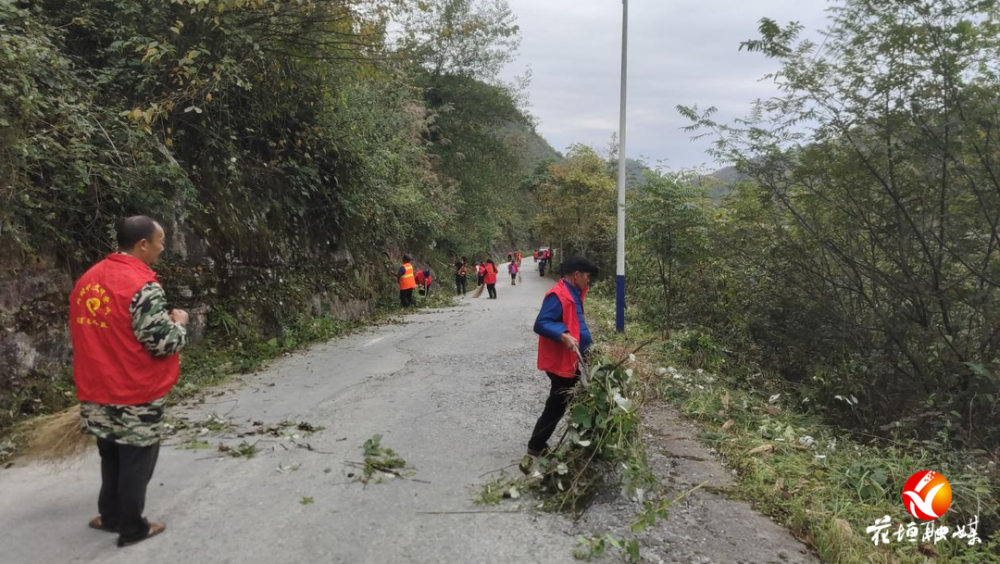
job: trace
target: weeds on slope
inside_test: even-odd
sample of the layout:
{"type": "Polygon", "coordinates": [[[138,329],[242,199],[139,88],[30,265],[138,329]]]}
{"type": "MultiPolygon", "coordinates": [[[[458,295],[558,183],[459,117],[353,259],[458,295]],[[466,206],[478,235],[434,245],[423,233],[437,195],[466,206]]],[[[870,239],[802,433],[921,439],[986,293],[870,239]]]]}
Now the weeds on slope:
{"type": "MultiPolygon", "coordinates": [[[[689,329],[648,348],[645,360],[658,364],[644,381],[648,401],[667,400],[702,427],[699,438],[719,454],[724,464],[735,472],[738,484],[725,492],[730,496],[752,502],[755,508],[786,526],[795,536],[814,549],[824,561],[839,564],[923,564],[930,561],[962,563],[1000,563],[1000,460],[986,452],[948,449],[945,441],[926,441],[901,436],[886,438],[849,432],[830,423],[787,390],[750,388],[740,384],[751,378],[746,367],[730,366],[725,347],[704,333],[689,329]],[[898,528],[914,521],[902,504],[902,486],[913,473],[928,469],[937,471],[949,480],[954,495],[950,510],[933,524],[949,527],[952,532],[978,518],[979,543],[950,536],[936,543],[922,539],[926,524],[918,522],[921,537],[912,542],[897,539],[898,528]],[[890,543],[875,546],[868,528],[887,515],[891,517],[890,543]]],[[[641,326],[632,332],[632,338],[643,332],[641,326]]],[[[755,381],[766,381],[757,374],[755,381]]]]}

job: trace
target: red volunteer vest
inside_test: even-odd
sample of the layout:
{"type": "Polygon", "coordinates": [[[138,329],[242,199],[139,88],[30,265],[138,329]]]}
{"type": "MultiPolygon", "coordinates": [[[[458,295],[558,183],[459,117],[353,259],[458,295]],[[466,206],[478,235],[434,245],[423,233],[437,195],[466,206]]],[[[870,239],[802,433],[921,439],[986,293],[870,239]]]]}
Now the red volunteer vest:
{"type": "Polygon", "coordinates": [[[487,264],[485,267],[485,277],[484,282],[487,284],[496,284],[497,278],[497,271],[494,265],[487,264]]]}
{"type": "MultiPolygon", "coordinates": [[[[537,369],[547,372],[551,372],[561,377],[571,378],[576,376],[579,361],[575,352],[569,349],[559,341],[554,341],[540,335],[537,362],[537,369]]],[[[576,304],[571,292],[564,281],[560,280],[546,295],[555,294],[560,300],[562,307],[562,320],[572,336],[578,341],[580,340],[580,323],[576,309],[576,304]]],[[[587,289],[583,289],[581,293],[581,303],[585,298],[587,289]]]]}
{"type": "Polygon", "coordinates": [[[128,255],[113,254],[95,265],[80,278],[70,296],[70,330],[74,354],[73,363],[74,378],[78,400],[101,404],[136,405],[163,398],[177,382],[179,375],[179,356],[154,357],[139,342],[133,331],[130,304],[135,294],[147,283],[157,281],[155,273],[141,261],[128,255]]]}

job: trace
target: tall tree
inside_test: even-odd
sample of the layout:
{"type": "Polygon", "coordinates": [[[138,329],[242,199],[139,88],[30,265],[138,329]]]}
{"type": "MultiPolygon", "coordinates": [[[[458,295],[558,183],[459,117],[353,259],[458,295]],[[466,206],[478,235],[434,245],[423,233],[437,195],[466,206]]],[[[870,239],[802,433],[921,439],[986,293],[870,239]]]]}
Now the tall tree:
{"type": "Polygon", "coordinates": [[[848,3],[838,10],[824,45],[796,40],[801,29],[796,23],[783,28],[770,20],[762,20],[759,38],[742,45],[778,60],[782,69],[773,75],[784,95],[760,102],[751,117],[731,125],[714,122],[711,113],[681,108],[696,124],[717,131],[717,155],[734,162],[757,182],[766,225],[757,233],[768,238],[773,260],[764,264],[770,276],[783,282],[785,294],[797,297],[781,328],[781,338],[803,351],[800,368],[785,373],[802,381],[823,364],[840,367],[842,375],[827,392],[863,392],[869,423],[881,424],[901,413],[883,406],[912,407],[932,397],[935,405],[957,416],[945,418],[953,438],[998,434],[994,431],[969,428],[968,422],[996,411],[995,371],[1000,353],[1000,330],[994,321],[1000,310],[1000,214],[1000,137],[1000,61],[1000,8],[996,2],[977,0],[870,0],[848,3]]]}

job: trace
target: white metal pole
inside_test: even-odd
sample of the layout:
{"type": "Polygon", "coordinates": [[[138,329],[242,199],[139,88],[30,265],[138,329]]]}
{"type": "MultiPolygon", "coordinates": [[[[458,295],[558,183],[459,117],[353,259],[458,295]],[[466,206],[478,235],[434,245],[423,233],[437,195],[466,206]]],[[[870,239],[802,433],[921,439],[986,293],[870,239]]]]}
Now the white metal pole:
{"type": "Polygon", "coordinates": [[[626,191],[626,103],[627,69],[627,36],[628,14],[628,0],[622,0],[623,8],[622,28],[620,117],[617,194],[618,198],[617,223],[617,258],[616,281],[616,330],[620,333],[624,332],[625,320],[625,213],[626,191]]]}

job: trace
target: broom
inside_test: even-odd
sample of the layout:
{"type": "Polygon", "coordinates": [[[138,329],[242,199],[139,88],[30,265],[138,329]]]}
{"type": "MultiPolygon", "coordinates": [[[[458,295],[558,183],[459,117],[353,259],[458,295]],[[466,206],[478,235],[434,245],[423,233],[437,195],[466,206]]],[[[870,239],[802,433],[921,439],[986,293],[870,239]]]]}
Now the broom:
{"type": "Polygon", "coordinates": [[[474,298],[479,298],[485,288],[485,282],[483,285],[479,285],[476,289],[472,294],[473,299],[474,298]]]}
{"type": "Polygon", "coordinates": [[[95,441],[93,436],[82,433],[82,423],[79,404],[51,415],[43,416],[24,424],[26,439],[26,446],[23,452],[26,458],[51,463],[69,460],[85,452],[95,441]]]}

